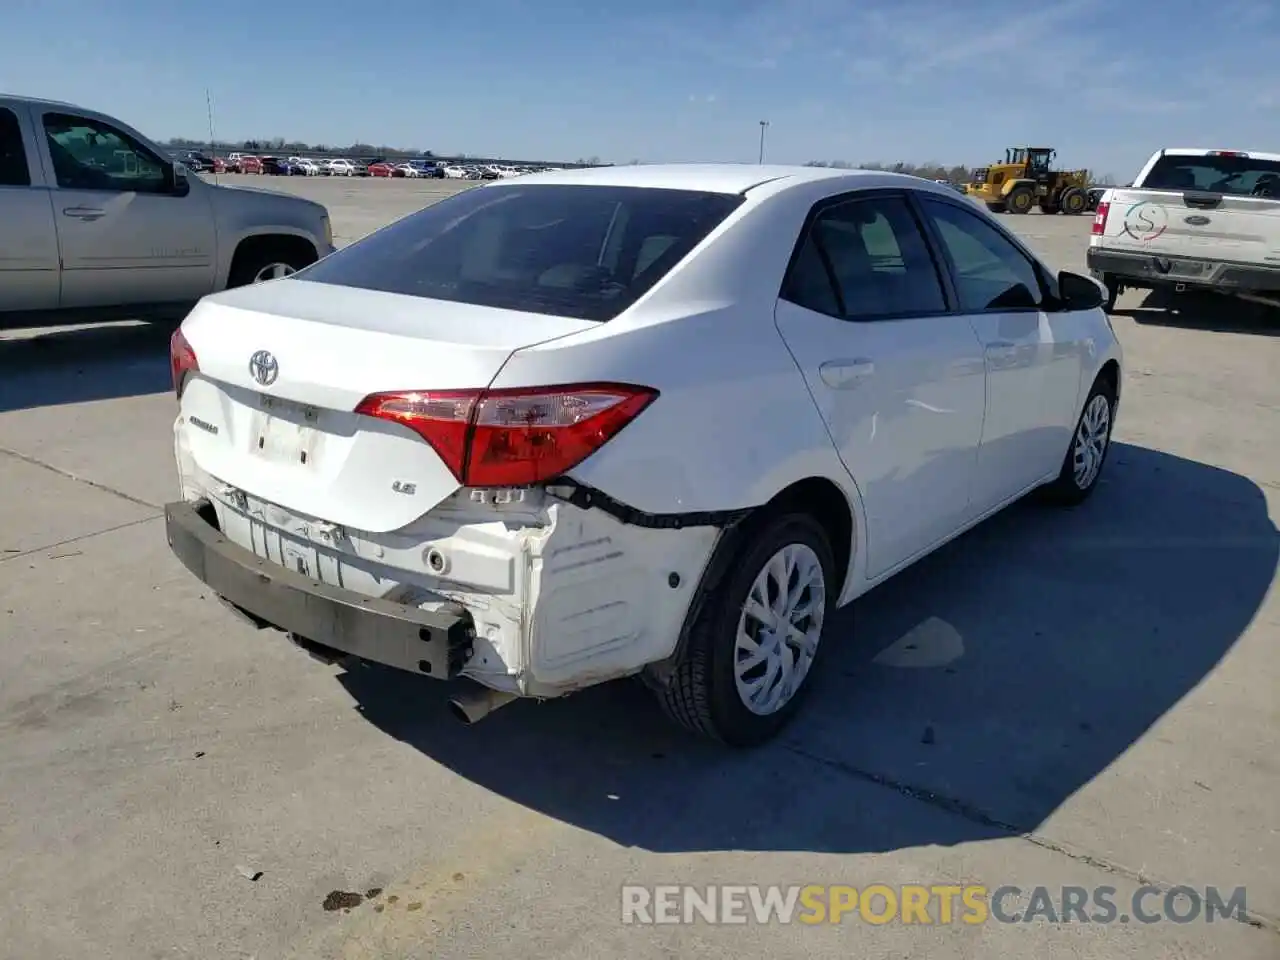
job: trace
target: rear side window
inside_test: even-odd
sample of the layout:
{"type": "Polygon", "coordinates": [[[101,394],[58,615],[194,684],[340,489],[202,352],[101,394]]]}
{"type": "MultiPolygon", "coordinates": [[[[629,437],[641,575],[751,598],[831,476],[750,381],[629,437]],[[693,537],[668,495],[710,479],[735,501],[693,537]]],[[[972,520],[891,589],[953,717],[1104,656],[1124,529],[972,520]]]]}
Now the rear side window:
{"type": "Polygon", "coordinates": [[[925,315],[946,311],[946,302],[936,267],[923,236],[904,198],[888,196],[854,200],[827,208],[815,218],[792,263],[782,294],[783,298],[814,311],[859,320],[925,315]]]}
{"type": "Polygon", "coordinates": [[[21,129],[16,116],[10,109],[0,108],[0,186],[31,186],[31,181],[26,152],[24,147],[21,129]]]}
{"type": "Polygon", "coordinates": [[[477,305],[601,321],[615,317],[661,279],[744,200],[737,195],[631,187],[541,184],[472,189],[441,201],[335,253],[297,275],[297,279],[477,305]]]}
{"type": "Polygon", "coordinates": [[[1157,160],[1139,187],[1145,189],[1181,191],[1201,191],[1232,195],[1262,197],[1280,199],[1280,162],[1239,156],[1188,156],[1164,155],[1157,160]]]}

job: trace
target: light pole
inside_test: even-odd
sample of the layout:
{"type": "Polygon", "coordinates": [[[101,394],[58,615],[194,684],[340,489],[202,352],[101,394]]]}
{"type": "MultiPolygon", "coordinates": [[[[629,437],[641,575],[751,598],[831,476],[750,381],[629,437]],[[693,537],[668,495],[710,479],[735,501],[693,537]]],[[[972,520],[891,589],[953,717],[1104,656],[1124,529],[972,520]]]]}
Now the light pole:
{"type": "Polygon", "coordinates": [[[763,163],[765,143],[765,133],[766,129],[769,125],[769,121],[765,120],[759,120],[760,130],[759,158],[758,163],[762,165],[763,163]]]}

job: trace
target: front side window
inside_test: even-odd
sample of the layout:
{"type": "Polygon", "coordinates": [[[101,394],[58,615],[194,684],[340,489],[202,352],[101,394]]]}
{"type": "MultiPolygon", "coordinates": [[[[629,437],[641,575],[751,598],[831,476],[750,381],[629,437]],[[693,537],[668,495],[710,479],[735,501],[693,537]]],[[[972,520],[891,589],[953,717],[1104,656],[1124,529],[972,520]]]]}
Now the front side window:
{"type": "Polygon", "coordinates": [[[952,267],[960,308],[967,312],[1039,308],[1045,302],[1039,276],[1032,263],[1015,245],[979,216],[961,209],[952,204],[922,197],[922,205],[935,226],[952,267]]]}
{"type": "Polygon", "coordinates": [[[44,114],[44,128],[58,186],[65,189],[150,193],[169,193],[165,162],[121,131],[101,121],[64,114],[44,114]]]}
{"type": "Polygon", "coordinates": [[[491,307],[601,321],[615,317],[669,272],[743,201],[738,195],[632,187],[542,184],[477,188],[445,199],[323,259],[297,275],[297,279],[491,307]]]}
{"type": "Polygon", "coordinates": [[[793,262],[782,294],[784,298],[813,310],[859,320],[926,315],[945,311],[947,305],[936,267],[923,236],[904,198],[889,196],[854,200],[827,208],[815,218],[793,262]]]}
{"type": "Polygon", "coordinates": [[[10,109],[0,108],[0,186],[30,186],[31,182],[29,166],[20,126],[16,116],[10,109]]]}

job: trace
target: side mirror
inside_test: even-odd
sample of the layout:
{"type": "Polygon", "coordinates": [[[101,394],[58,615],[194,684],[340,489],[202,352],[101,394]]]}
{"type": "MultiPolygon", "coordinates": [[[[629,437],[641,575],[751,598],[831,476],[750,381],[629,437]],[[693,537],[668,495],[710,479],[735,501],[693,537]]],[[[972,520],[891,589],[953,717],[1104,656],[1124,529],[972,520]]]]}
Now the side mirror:
{"type": "Polygon", "coordinates": [[[1099,282],[1090,277],[1068,271],[1061,271],[1058,276],[1059,298],[1066,311],[1080,311],[1103,307],[1107,299],[1107,291],[1099,282]]]}

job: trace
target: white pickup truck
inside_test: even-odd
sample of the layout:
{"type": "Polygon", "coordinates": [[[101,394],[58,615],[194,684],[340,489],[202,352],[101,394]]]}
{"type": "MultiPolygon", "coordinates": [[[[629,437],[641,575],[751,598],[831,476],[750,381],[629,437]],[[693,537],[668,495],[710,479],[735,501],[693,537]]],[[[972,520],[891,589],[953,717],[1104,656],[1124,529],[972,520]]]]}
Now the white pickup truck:
{"type": "Polygon", "coordinates": [[[1114,308],[1117,295],[1127,289],[1208,290],[1280,307],[1280,155],[1230,150],[1174,148],[1159,151],[1151,157],[1131,186],[1109,189],[1098,202],[1086,262],[1093,276],[1108,288],[1108,311],[1114,308]]]}
{"type": "Polygon", "coordinates": [[[208,293],[293,273],[333,251],[329,214],[321,204],[273,192],[213,185],[190,173],[140,133],[111,117],[73,105],[0,94],[0,324],[18,314],[60,319],[83,313],[99,319],[140,317],[188,305],[208,293]]]}

